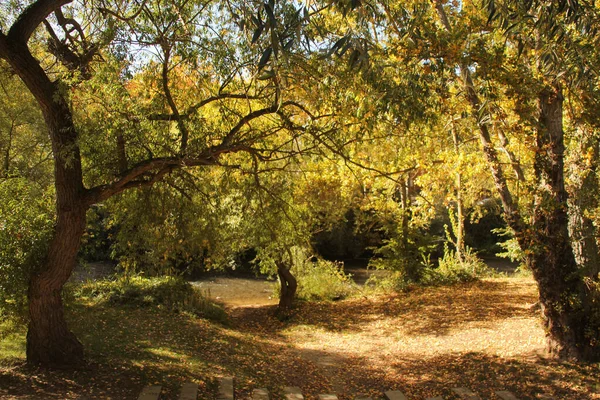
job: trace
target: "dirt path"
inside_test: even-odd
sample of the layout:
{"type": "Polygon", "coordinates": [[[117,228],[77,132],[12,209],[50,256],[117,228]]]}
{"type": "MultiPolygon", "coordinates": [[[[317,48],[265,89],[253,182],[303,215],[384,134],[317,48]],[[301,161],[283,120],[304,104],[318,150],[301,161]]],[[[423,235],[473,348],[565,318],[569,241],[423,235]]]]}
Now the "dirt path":
{"type": "Polygon", "coordinates": [[[497,278],[475,283],[439,288],[418,288],[407,294],[366,297],[331,303],[301,303],[294,318],[285,324],[274,323],[268,308],[236,308],[232,313],[236,328],[284,345],[290,359],[300,358],[325,384],[329,389],[347,399],[361,393],[379,397],[383,390],[401,389],[411,398],[424,398],[439,395],[448,396],[450,387],[465,386],[478,392],[485,398],[493,398],[492,390],[509,390],[523,398],[534,399],[544,393],[563,399],[600,399],[600,388],[596,386],[600,375],[600,366],[592,367],[584,378],[575,366],[561,364],[545,358],[545,336],[537,315],[531,306],[538,300],[535,282],[526,278],[497,278]]]}

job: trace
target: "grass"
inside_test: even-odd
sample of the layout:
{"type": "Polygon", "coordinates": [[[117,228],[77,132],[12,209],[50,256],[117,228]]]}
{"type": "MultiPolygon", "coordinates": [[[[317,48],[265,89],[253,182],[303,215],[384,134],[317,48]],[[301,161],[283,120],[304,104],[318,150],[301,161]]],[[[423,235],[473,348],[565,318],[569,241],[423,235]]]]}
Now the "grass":
{"type": "Polygon", "coordinates": [[[22,326],[10,319],[6,319],[2,322],[0,322],[0,357],[4,363],[9,363],[14,360],[15,361],[22,360],[25,356],[25,332],[22,326]]]}
{"type": "MultiPolygon", "coordinates": [[[[23,353],[3,351],[0,356],[0,398],[35,398],[76,399],[82,396],[101,399],[135,399],[144,385],[157,383],[165,386],[167,398],[174,398],[185,381],[199,382],[201,398],[212,398],[215,393],[215,378],[224,375],[235,375],[238,398],[246,398],[255,387],[266,387],[279,398],[284,385],[299,386],[310,400],[320,393],[337,393],[343,400],[366,393],[378,399],[386,389],[403,390],[409,398],[422,398],[440,395],[453,400],[450,388],[458,386],[470,387],[484,398],[493,398],[492,391],[506,389],[523,399],[534,399],[543,393],[562,399],[582,400],[600,399],[600,366],[557,362],[543,356],[544,334],[531,305],[536,302],[536,290],[532,279],[503,277],[445,287],[418,288],[396,295],[373,295],[333,302],[301,302],[291,320],[283,323],[272,316],[273,306],[229,308],[229,325],[218,324],[187,313],[176,313],[164,307],[135,307],[81,300],[75,301],[68,311],[69,323],[86,348],[89,368],[76,371],[47,371],[26,366],[21,362],[23,353]]],[[[14,332],[3,336],[0,340],[1,349],[22,346],[24,335],[14,332]]]]}

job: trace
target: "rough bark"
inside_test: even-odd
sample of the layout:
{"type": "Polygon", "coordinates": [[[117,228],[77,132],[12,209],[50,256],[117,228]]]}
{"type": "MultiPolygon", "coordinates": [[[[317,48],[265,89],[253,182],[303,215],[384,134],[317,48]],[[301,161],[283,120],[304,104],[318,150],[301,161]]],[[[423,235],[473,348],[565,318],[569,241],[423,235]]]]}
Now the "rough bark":
{"type": "Polygon", "coordinates": [[[119,133],[117,136],[117,148],[118,166],[120,174],[124,173],[128,167],[128,162],[126,150],[126,142],[123,134],[119,133]]]}
{"type": "MultiPolygon", "coordinates": [[[[456,187],[456,223],[454,228],[456,239],[456,254],[461,263],[464,259],[464,252],[465,248],[464,241],[464,215],[463,190],[461,165],[458,165],[456,172],[456,181],[455,179],[456,187]]],[[[453,127],[451,132],[456,155],[460,160],[460,138],[454,127],[453,127]]]]}
{"type": "MultiPolygon", "coordinates": [[[[47,12],[51,12],[49,2],[40,1],[29,7],[17,21],[7,36],[0,37],[0,56],[6,59],[34,96],[42,112],[52,144],[57,205],[57,221],[45,260],[31,276],[28,289],[30,322],[27,337],[27,358],[29,362],[50,365],[80,365],[83,361],[83,348],[81,344],[69,330],[65,321],[61,295],[62,288],[73,270],[81,236],[84,230],[87,205],[84,201],[86,193],[83,184],[81,160],[77,139],[77,132],[74,126],[71,111],[57,83],[50,80],[38,62],[31,54],[26,44],[31,29],[26,26],[17,27],[27,21],[36,22],[40,20],[38,7],[47,12]]],[[[55,6],[65,2],[54,2],[55,6]]]]}
{"type": "Polygon", "coordinates": [[[592,288],[586,287],[574,257],[568,230],[567,194],[564,181],[564,137],[562,115],[563,96],[559,87],[544,89],[539,95],[539,115],[536,142],[537,150],[534,165],[537,184],[531,233],[532,239],[527,250],[527,260],[539,287],[540,297],[548,338],[550,351],[561,358],[569,358],[588,361],[600,360],[600,321],[595,315],[600,312],[598,303],[593,301],[597,295],[592,288]]]}
{"type": "Polygon", "coordinates": [[[277,271],[280,282],[281,291],[280,296],[280,300],[278,306],[280,312],[287,312],[292,308],[297,288],[297,281],[290,271],[282,261],[277,264],[277,271]]]}
{"type": "Polygon", "coordinates": [[[584,275],[596,280],[600,279],[600,252],[596,238],[596,228],[592,220],[586,215],[586,211],[595,209],[598,205],[598,184],[596,176],[596,166],[598,155],[598,141],[591,135],[586,135],[585,132],[579,131],[576,138],[576,148],[573,152],[575,159],[571,161],[569,178],[570,184],[568,204],[569,214],[569,233],[576,262],[584,275]]]}
{"type": "Polygon", "coordinates": [[[27,362],[52,366],[73,366],[80,365],[84,360],[83,346],[70,331],[65,320],[61,296],[61,292],[75,265],[80,239],[85,227],[85,208],[75,204],[68,210],[63,204],[45,262],[42,267],[31,276],[28,293],[30,321],[27,336],[27,362]]]}

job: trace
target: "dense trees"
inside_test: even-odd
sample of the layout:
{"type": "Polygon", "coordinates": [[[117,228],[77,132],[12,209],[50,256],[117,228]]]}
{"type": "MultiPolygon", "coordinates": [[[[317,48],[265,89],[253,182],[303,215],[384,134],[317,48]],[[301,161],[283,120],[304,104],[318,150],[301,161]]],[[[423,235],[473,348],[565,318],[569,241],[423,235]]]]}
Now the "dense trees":
{"type": "MultiPolygon", "coordinates": [[[[402,1],[299,6],[283,2],[155,1],[108,1],[39,0],[2,6],[6,13],[0,21],[1,89],[7,94],[0,104],[0,175],[25,177],[38,185],[30,190],[18,185],[19,191],[43,198],[36,212],[18,214],[34,218],[55,194],[56,220],[49,241],[40,232],[39,258],[29,280],[28,361],[46,364],[78,364],[84,359],[82,346],[66,327],[60,293],[75,264],[89,208],[103,202],[120,222],[117,251],[124,266],[185,264],[255,248],[266,268],[279,274],[283,289],[295,290],[296,280],[290,273],[296,243],[308,244],[313,233],[344,218],[349,209],[387,234],[387,250],[410,281],[420,280],[418,233],[442,206],[449,208],[456,258],[462,263],[466,251],[463,225],[470,211],[491,198],[491,187],[538,283],[551,346],[558,355],[587,360],[600,358],[600,319],[597,233],[597,38],[596,6],[571,1],[485,2],[402,1]],[[48,159],[54,166],[54,194],[48,194],[48,159]],[[155,187],[117,197],[123,191],[155,187]],[[484,178],[484,165],[491,171],[491,179],[484,178]],[[42,119],[47,136],[40,135],[42,119]],[[140,256],[150,246],[154,252],[140,256]]],[[[40,219],[29,229],[47,233],[47,219],[40,219]]]]}

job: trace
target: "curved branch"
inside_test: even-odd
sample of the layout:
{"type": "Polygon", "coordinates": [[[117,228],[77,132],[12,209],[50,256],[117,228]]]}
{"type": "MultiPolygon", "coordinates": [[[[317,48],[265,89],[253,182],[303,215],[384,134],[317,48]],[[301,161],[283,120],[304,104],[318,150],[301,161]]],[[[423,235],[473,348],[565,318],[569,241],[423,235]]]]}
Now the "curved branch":
{"type": "Polygon", "coordinates": [[[118,179],[109,184],[97,186],[88,190],[85,201],[86,204],[91,205],[105,200],[128,189],[150,186],[159,180],[168,173],[178,168],[207,165],[218,165],[217,160],[218,154],[214,154],[206,151],[206,155],[195,158],[165,157],[146,160],[138,164],[122,174],[118,179]]]}
{"type": "Polygon", "coordinates": [[[74,0],[38,0],[26,8],[19,16],[8,32],[8,38],[12,41],[23,43],[27,43],[31,35],[47,16],[62,6],[72,2],[74,0]]]}
{"type": "MultiPolygon", "coordinates": [[[[186,119],[190,118],[193,113],[197,112],[197,110],[210,103],[216,101],[227,99],[234,99],[255,100],[265,98],[261,96],[251,96],[244,94],[237,94],[227,93],[225,94],[221,94],[214,96],[212,96],[193,105],[188,108],[185,113],[178,115],[182,119],[186,119]]],[[[174,114],[158,114],[152,114],[148,116],[148,120],[155,121],[170,121],[176,118],[174,114]]]]}

